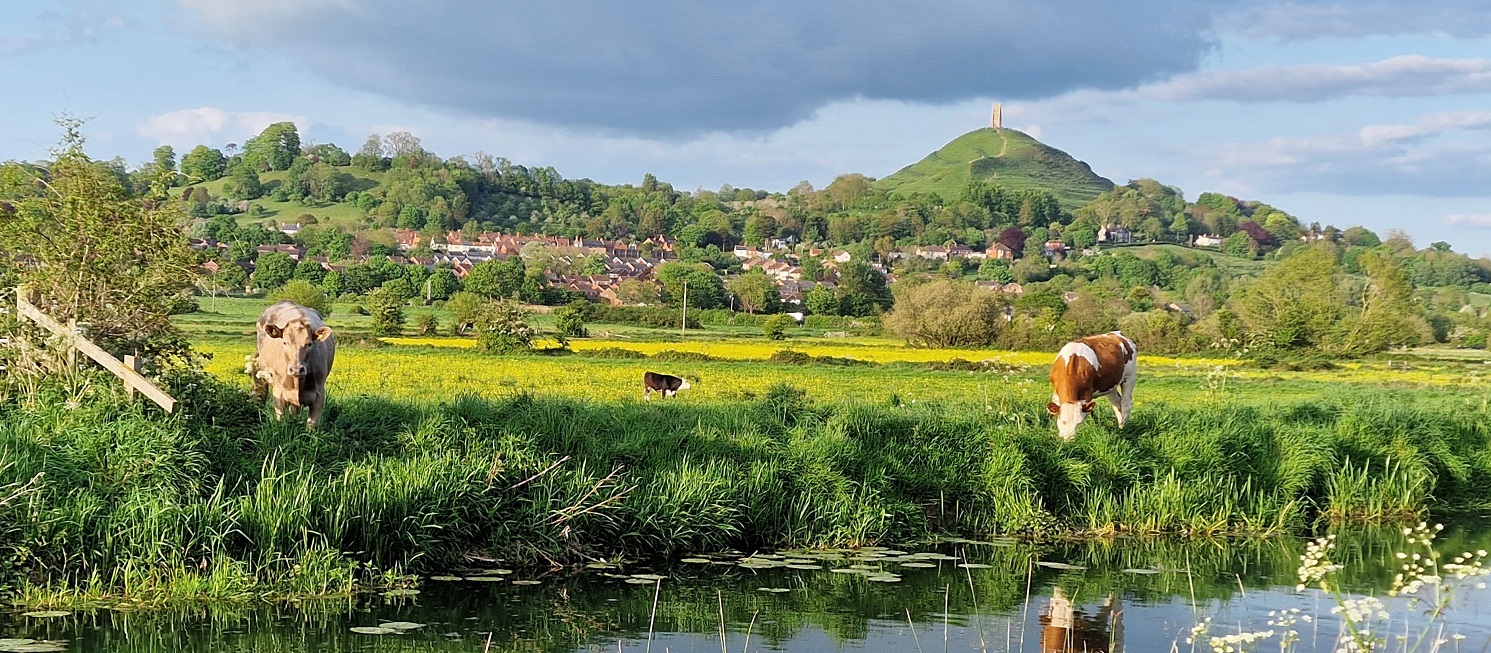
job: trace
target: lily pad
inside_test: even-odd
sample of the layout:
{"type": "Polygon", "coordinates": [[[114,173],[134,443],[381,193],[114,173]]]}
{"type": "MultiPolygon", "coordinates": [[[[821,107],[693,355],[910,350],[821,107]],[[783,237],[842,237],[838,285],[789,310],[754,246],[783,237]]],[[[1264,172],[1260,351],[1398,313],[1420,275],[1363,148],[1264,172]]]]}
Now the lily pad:
{"type": "Polygon", "coordinates": [[[380,623],[378,627],[392,629],[398,631],[408,631],[423,628],[427,625],[413,622],[400,621],[398,622],[388,622],[380,623]]]}
{"type": "Polygon", "coordinates": [[[901,580],[901,576],[893,574],[871,574],[866,577],[867,580],[874,582],[878,582],[891,583],[898,582],[901,580]]]}
{"type": "Polygon", "coordinates": [[[635,574],[631,576],[631,578],[640,579],[650,581],[654,581],[661,580],[666,578],[666,576],[659,575],[653,574],[635,574]]]}
{"type": "Polygon", "coordinates": [[[788,564],[784,566],[789,569],[806,570],[820,570],[824,567],[820,565],[812,564],[788,564]]]}
{"type": "Polygon", "coordinates": [[[902,567],[919,568],[933,568],[938,565],[932,563],[918,562],[905,562],[907,563],[902,563],[902,567]]]}
{"type": "MultiPolygon", "coordinates": [[[[31,643],[13,645],[9,647],[0,645],[0,652],[9,653],[59,653],[67,650],[67,646],[65,641],[47,641],[25,640],[31,643]]],[[[1,643],[6,640],[0,640],[1,643]]]]}
{"type": "Polygon", "coordinates": [[[68,616],[72,613],[70,611],[54,610],[48,611],[36,611],[26,612],[21,616],[36,618],[55,618],[68,616]]]}
{"type": "Polygon", "coordinates": [[[679,561],[683,563],[698,564],[707,564],[712,562],[711,560],[704,558],[684,558],[679,561]]]}
{"type": "Polygon", "coordinates": [[[850,569],[863,570],[876,570],[880,568],[872,565],[859,564],[849,566],[850,569]]]}
{"type": "Polygon", "coordinates": [[[956,566],[961,568],[972,569],[982,569],[991,568],[991,565],[979,563],[962,563],[956,566]]]}
{"type": "Polygon", "coordinates": [[[635,578],[627,578],[624,582],[629,584],[644,585],[654,585],[657,581],[647,579],[635,578]]]}
{"type": "Polygon", "coordinates": [[[1057,562],[1047,561],[1041,561],[1036,564],[1049,568],[1060,570],[1085,570],[1086,567],[1057,562]]]}
{"type": "Polygon", "coordinates": [[[495,576],[469,576],[464,578],[465,581],[480,582],[501,582],[505,579],[495,576]]]}
{"type": "Polygon", "coordinates": [[[586,568],[593,569],[613,569],[617,567],[615,564],[602,562],[593,562],[585,565],[586,568]]]}
{"type": "Polygon", "coordinates": [[[398,589],[394,589],[383,592],[383,596],[388,597],[400,597],[413,596],[422,593],[417,589],[400,588],[398,589]]]}
{"type": "Polygon", "coordinates": [[[368,635],[383,635],[398,634],[401,632],[395,629],[375,626],[363,626],[361,627],[351,627],[351,632],[368,635]]]}
{"type": "Polygon", "coordinates": [[[831,570],[832,573],[855,574],[864,575],[868,573],[866,570],[853,568],[836,568],[831,570]]]}
{"type": "Polygon", "coordinates": [[[531,586],[540,585],[542,582],[535,580],[516,580],[512,581],[513,586],[514,585],[531,586]]]}
{"type": "Polygon", "coordinates": [[[436,581],[444,582],[448,582],[461,581],[462,577],[458,576],[442,575],[429,577],[429,580],[436,581]]]}

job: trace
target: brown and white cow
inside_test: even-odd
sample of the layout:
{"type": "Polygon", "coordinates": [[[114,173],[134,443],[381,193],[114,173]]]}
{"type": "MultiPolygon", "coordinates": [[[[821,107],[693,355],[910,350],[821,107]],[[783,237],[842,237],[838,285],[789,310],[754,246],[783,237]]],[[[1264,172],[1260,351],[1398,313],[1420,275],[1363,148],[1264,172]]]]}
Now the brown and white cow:
{"type": "Polygon", "coordinates": [[[1136,380],[1137,348],[1134,342],[1117,331],[1109,333],[1091,336],[1067,343],[1059,352],[1050,372],[1053,394],[1052,401],[1046,405],[1047,411],[1057,416],[1059,436],[1068,440],[1074,437],[1077,427],[1094,408],[1095,397],[1106,396],[1112,403],[1120,429],[1125,425],[1132,410],[1134,388],[1136,380]]]}
{"type": "Polygon", "coordinates": [[[675,376],[646,371],[644,375],[644,400],[650,400],[651,392],[660,392],[664,398],[671,397],[679,391],[689,389],[691,386],[688,380],[675,376]]]}
{"type": "Polygon", "coordinates": [[[293,413],[308,408],[307,428],[317,428],[326,400],[326,380],[332,368],[335,354],[335,338],[331,328],[327,327],[317,311],[290,301],[282,301],[267,307],[258,320],[256,356],[251,365],[254,375],[255,394],[262,398],[267,392],[273,399],[276,416],[282,419],[288,407],[293,413]]]}

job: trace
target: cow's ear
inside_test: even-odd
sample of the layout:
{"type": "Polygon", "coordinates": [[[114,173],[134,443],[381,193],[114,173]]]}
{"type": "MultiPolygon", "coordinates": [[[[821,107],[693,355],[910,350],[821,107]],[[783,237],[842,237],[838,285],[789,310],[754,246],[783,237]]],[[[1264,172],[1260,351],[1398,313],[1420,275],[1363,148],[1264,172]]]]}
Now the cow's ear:
{"type": "Polygon", "coordinates": [[[1057,403],[1053,402],[1048,402],[1046,405],[1046,410],[1050,413],[1054,415],[1059,415],[1060,411],[1060,407],[1057,403]]]}
{"type": "Polygon", "coordinates": [[[331,336],[332,332],[331,328],[323,326],[315,331],[315,338],[317,341],[321,341],[331,336]]]}
{"type": "Polygon", "coordinates": [[[1087,401],[1082,404],[1082,413],[1090,413],[1094,410],[1095,406],[1095,402],[1091,401],[1087,401]]]}
{"type": "Polygon", "coordinates": [[[272,338],[279,339],[282,335],[282,328],[276,325],[271,324],[265,326],[265,334],[272,338]]]}

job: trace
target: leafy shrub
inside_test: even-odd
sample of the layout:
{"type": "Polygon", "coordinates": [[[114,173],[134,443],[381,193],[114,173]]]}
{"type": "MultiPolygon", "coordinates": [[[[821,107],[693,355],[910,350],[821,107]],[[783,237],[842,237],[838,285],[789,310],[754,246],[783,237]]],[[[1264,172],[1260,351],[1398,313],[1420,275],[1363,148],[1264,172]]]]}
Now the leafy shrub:
{"type": "Polygon", "coordinates": [[[368,294],[368,309],[373,321],[372,333],[376,336],[395,336],[400,335],[406,320],[403,309],[405,300],[394,293],[382,287],[368,294]]]}
{"type": "Polygon", "coordinates": [[[418,335],[424,336],[433,335],[438,332],[439,324],[438,318],[434,314],[428,313],[422,313],[415,317],[414,325],[415,331],[418,335]]]}
{"type": "Polygon", "coordinates": [[[269,296],[269,299],[276,301],[288,300],[317,311],[323,318],[328,317],[332,314],[333,305],[331,301],[319,287],[303,279],[293,279],[269,296]]]}
{"type": "Polygon", "coordinates": [[[644,359],[648,358],[646,354],[638,351],[616,347],[608,347],[604,348],[584,351],[583,355],[591,358],[612,359],[644,359]]]}
{"type": "Polygon", "coordinates": [[[474,328],[477,334],[476,348],[482,352],[492,354],[506,354],[530,351],[536,331],[527,321],[527,314],[517,302],[512,300],[505,300],[496,302],[488,302],[475,320],[474,328]]]}
{"type": "Polygon", "coordinates": [[[783,314],[776,314],[766,319],[763,325],[763,330],[766,336],[772,340],[783,340],[787,338],[786,329],[795,324],[795,320],[790,316],[783,314]]]}

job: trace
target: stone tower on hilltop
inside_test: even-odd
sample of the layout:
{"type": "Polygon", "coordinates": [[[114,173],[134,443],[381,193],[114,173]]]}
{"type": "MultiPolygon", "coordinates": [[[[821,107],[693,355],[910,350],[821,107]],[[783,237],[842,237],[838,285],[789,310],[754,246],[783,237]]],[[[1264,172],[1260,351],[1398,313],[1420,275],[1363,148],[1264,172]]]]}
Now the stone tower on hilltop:
{"type": "Polygon", "coordinates": [[[995,129],[1002,129],[1002,103],[994,103],[991,111],[990,128],[995,129]]]}

